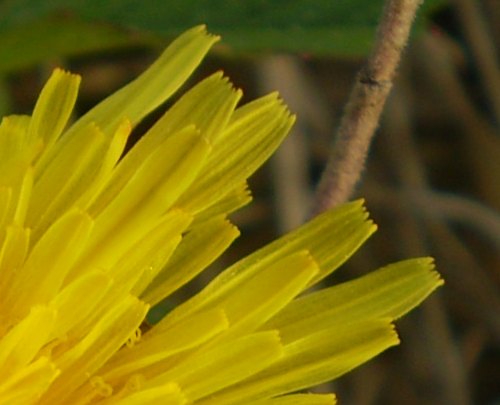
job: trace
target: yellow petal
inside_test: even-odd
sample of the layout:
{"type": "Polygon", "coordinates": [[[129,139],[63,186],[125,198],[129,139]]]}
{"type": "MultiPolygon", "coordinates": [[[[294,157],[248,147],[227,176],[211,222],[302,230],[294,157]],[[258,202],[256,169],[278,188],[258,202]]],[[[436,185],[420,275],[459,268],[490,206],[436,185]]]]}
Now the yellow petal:
{"type": "Polygon", "coordinates": [[[266,271],[258,274],[244,283],[223,301],[216,305],[223,308],[226,313],[231,326],[228,331],[221,336],[225,340],[254,331],[259,326],[281,309],[298,294],[319,271],[318,267],[306,250],[289,256],[266,268],[266,271]]]}
{"type": "Polygon", "coordinates": [[[93,313],[103,297],[109,289],[112,282],[111,278],[100,271],[94,271],[86,274],[65,287],[51,302],[49,306],[57,311],[57,320],[53,333],[55,338],[63,338],[64,335],[72,330],[75,326],[88,323],[88,317],[93,313]]]}
{"type": "Polygon", "coordinates": [[[36,404],[41,395],[42,395],[59,374],[59,371],[49,359],[45,357],[41,357],[17,373],[13,374],[7,379],[0,382],[0,403],[5,404],[36,404]]]}
{"type": "Polygon", "coordinates": [[[78,193],[79,197],[75,204],[80,207],[87,209],[91,201],[93,201],[109,181],[111,176],[114,172],[115,167],[123,153],[127,143],[128,138],[131,132],[132,128],[130,121],[124,120],[118,127],[113,136],[108,138],[103,144],[99,151],[89,165],[87,172],[87,182],[80,183],[80,187],[83,191],[78,193]]]}
{"type": "Polygon", "coordinates": [[[137,166],[141,164],[144,157],[150,154],[168,137],[188,126],[194,125],[211,144],[218,134],[224,130],[235,107],[241,95],[241,91],[235,91],[227,79],[223,78],[221,73],[216,73],[198,84],[180,98],[153,126],[137,143],[124,158],[117,169],[114,180],[120,182],[127,180],[135,171],[137,166]]]}
{"type": "Polygon", "coordinates": [[[111,400],[109,404],[118,405],[155,405],[159,404],[172,405],[183,405],[187,403],[185,397],[177,384],[170,383],[162,386],[140,391],[118,400],[111,400]]]}
{"type": "Polygon", "coordinates": [[[398,343],[398,339],[391,325],[386,321],[370,321],[344,327],[333,328],[311,334],[284,347],[284,353],[282,358],[260,373],[237,385],[229,388],[206,399],[199,401],[199,405],[234,405],[283,394],[306,388],[334,379],[373,357],[389,347],[398,343]]]}
{"type": "Polygon", "coordinates": [[[7,304],[20,313],[24,313],[25,309],[34,304],[46,303],[54,297],[60,289],[68,272],[85,246],[93,224],[92,220],[84,213],[77,210],[72,210],[58,220],[40,240],[31,251],[24,265],[18,270],[7,299],[7,304]]]}
{"type": "Polygon", "coordinates": [[[172,95],[184,82],[199,64],[212,45],[220,38],[207,34],[204,26],[198,26],[179,36],[147,70],[136,79],[103,101],[78,120],[65,134],[54,148],[54,153],[43,155],[38,164],[41,171],[57,154],[57,149],[61,148],[71,139],[90,125],[96,125],[108,136],[114,133],[124,119],[128,119],[134,127],[145,116],[172,95]]]}
{"type": "Polygon", "coordinates": [[[433,271],[432,259],[422,258],[403,261],[386,267],[357,279],[315,292],[299,298],[292,302],[264,327],[270,329],[279,329],[284,342],[294,341],[302,336],[304,330],[311,330],[320,327],[331,327],[364,320],[386,318],[394,320],[405,314],[417,305],[442,283],[437,273],[433,271]]]}
{"type": "MultiPolygon", "coordinates": [[[[0,272],[2,276],[0,279],[0,300],[2,311],[6,313],[11,310],[9,308],[5,308],[5,300],[12,288],[13,283],[17,274],[18,269],[22,267],[28,253],[29,248],[30,230],[19,226],[11,226],[6,228],[5,235],[0,252],[0,272]]],[[[0,325],[0,331],[6,329],[11,325],[4,319],[4,325],[0,325]]]]}
{"type": "Polygon", "coordinates": [[[3,119],[0,125],[0,188],[6,188],[6,193],[10,194],[3,209],[6,210],[3,214],[3,222],[5,227],[13,224],[22,225],[24,224],[27,209],[32,193],[33,180],[34,176],[32,162],[37,151],[39,149],[37,145],[26,145],[26,134],[30,118],[25,116],[11,116],[3,119]]]}
{"type": "Polygon", "coordinates": [[[174,93],[185,81],[199,64],[210,48],[220,38],[207,34],[205,26],[199,26],[187,31],[172,42],[169,46],[151,66],[136,79],[106,99],[78,120],[68,132],[68,136],[93,122],[106,133],[112,133],[124,118],[129,119],[134,126],[147,114],[158,106],[174,93]]]}
{"type": "Polygon", "coordinates": [[[33,307],[28,315],[5,335],[0,341],[0,381],[4,381],[11,375],[21,370],[29,364],[34,359],[41,347],[45,345],[52,332],[56,315],[55,310],[45,307],[33,307]]]}
{"type": "Polygon", "coordinates": [[[261,272],[266,271],[267,267],[290,254],[303,250],[308,250],[320,268],[320,272],[312,278],[309,284],[324,277],[344,263],[375,230],[375,226],[369,221],[361,202],[357,201],[322,214],[303,226],[252,254],[228,268],[211,282],[206,288],[189,300],[179,306],[170,313],[165,321],[173,323],[194,312],[214,302],[218,302],[234,291],[246,280],[261,272]]]}
{"type": "Polygon", "coordinates": [[[172,328],[161,332],[152,334],[148,332],[138,344],[130,348],[125,348],[117,354],[101,372],[105,380],[114,384],[122,379],[140,372],[144,368],[169,358],[173,356],[199,346],[224,330],[228,327],[227,317],[222,310],[215,310],[204,312],[192,317],[187,320],[176,325],[172,328]]]}
{"type": "Polygon", "coordinates": [[[173,106],[151,129],[146,135],[146,139],[163,136],[160,133],[170,132],[179,130],[188,125],[195,125],[211,144],[214,144],[223,133],[238,102],[242,96],[241,90],[235,90],[227,78],[223,77],[222,72],[218,72],[202,81],[187,92],[173,106]]]}
{"type": "Polygon", "coordinates": [[[76,205],[83,209],[87,209],[89,202],[93,200],[104,186],[123,151],[131,129],[129,121],[124,121],[118,128],[113,136],[107,137],[94,125],[90,125],[67,142],[64,147],[60,148],[57,155],[43,170],[37,166],[37,178],[28,216],[28,220],[31,226],[35,228],[34,239],[38,238],[46,229],[48,225],[73,205],[76,205]]]}
{"type": "Polygon", "coordinates": [[[221,199],[228,193],[243,183],[274,151],[288,132],[294,121],[294,117],[290,116],[288,111],[274,95],[266,108],[262,110],[260,102],[250,103],[241,108],[245,112],[239,115],[240,119],[230,124],[214,143],[214,148],[202,169],[206,175],[202,177],[192,185],[180,199],[176,205],[190,212],[199,212],[221,199]]]}
{"type": "MultiPolygon", "coordinates": [[[[164,221],[149,233],[145,238],[133,247],[142,253],[142,262],[136,262],[136,269],[144,269],[143,273],[136,283],[132,287],[131,292],[133,295],[140,296],[158,274],[165,266],[183,238],[182,234],[186,230],[192,219],[190,215],[174,209],[165,216],[167,218],[173,214],[177,214],[179,220],[176,224],[174,221],[164,221]]],[[[123,261],[134,259],[134,254],[130,253],[123,256],[123,261]]],[[[124,267],[120,269],[123,271],[124,267]]]]}
{"type": "Polygon", "coordinates": [[[32,167],[28,167],[22,175],[17,187],[14,188],[14,193],[13,202],[11,206],[14,210],[12,223],[22,225],[24,224],[29,204],[30,204],[30,198],[32,197],[33,179],[33,171],[32,167]]]}
{"type": "Polygon", "coordinates": [[[69,208],[71,203],[77,198],[82,191],[81,182],[87,175],[95,170],[91,165],[105,139],[104,134],[95,126],[91,125],[85,129],[84,136],[73,137],[64,147],[60,149],[55,159],[42,172],[38,171],[36,175],[34,189],[27,217],[27,222],[34,230],[33,239],[38,240],[50,225],[69,208]]]}
{"type": "Polygon", "coordinates": [[[13,185],[12,181],[19,177],[19,171],[23,172],[32,162],[36,154],[40,149],[40,144],[34,143],[28,145],[27,134],[31,119],[29,116],[18,115],[16,116],[9,116],[2,119],[0,126],[0,184],[4,185],[13,185]]]}
{"type": "Polygon", "coordinates": [[[98,200],[90,209],[90,214],[96,217],[95,226],[92,236],[92,241],[80,266],[99,266],[103,268],[109,268],[135,243],[139,240],[157,224],[162,214],[166,212],[182,192],[186,189],[196,176],[210,148],[204,139],[200,137],[194,127],[189,127],[166,140],[154,153],[149,156],[126,185],[113,200],[109,201],[98,200]]]}
{"type": "Polygon", "coordinates": [[[124,250],[120,258],[108,273],[115,281],[119,285],[123,285],[126,291],[138,290],[142,292],[144,285],[148,284],[163,267],[170,257],[182,239],[182,235],[188,226],[192,218],[191,216],[179,210],[172,210],[163,216],[156,227],[155,227],[128,250],[124,250]]]}
{"type": "Polygon", "coordinates": [[[97,321],[89,333],[72,348],[63,352],[54,358],[54,362],[61,371],[60,375],[41,400],[40,404],[68,403],[67,398],[71,396],[72,392],[82,384],[114,354],[127,340],[139,326],[147,312],[148,307],[131,296],[126,299],[117,302],[111,310],[97,321]]]}
{"type": "MultiPolygon", "coordinates": [[[[6,227],[7,217],[9,210],[12,198],[12,188],[8,187],[0,187],[0,229],[4,229],[6,227]]],[[[0,242],[4,241],[3,240],[3,234],[0,238],[0,242]]]]}
{"type": "Polygon", "coordinates": [[[34,109],[28,132],[29,142],[33,142],[37,138],[41,140],[46,150],[52,146],[61,134],[69,118],[75,103],[81,78],[77,75],[71,74],[60,69],[55,69],[48,81],[43,88],[34,109]]]}
{"type": "Polygon", "coordinates": [[[203,350],[189,357],[177,366],[172,367],[169,371],[154,378],[147,382],[146,387],[158,385],[173,381],[179,385],[189,401],[196,401],[211,394],[246,378],[269,366],[283,356],[283,350],[277,332],[264,332],[250,335],[232,341],[230,345],[222,345],[206,351],[203,350]]]}
{"type": "Polygon", "coordinates": [[[239,234],[238,230],[224,218],[219,216],[197,227],[191,229],[183,239],[181,243],[171,259],[165,267],[151,283],[141,296],[142,299],[152,305],[156,304],[192,279],[203,270],[224,252],[231,243],[239,234]]]}
{"type": "Polygon", "coordinates": [[[244,182],[229,192],[223,197],[196,214],[195,220],[193,222],[192,227],[209,220],[214,217],[222,215],[226,216],[243,207],[249,203],[252,199],[251,193],[246,182],[244,182]]]}
{"type": "Polygon", "coordinates": [[[25,145],[27,129],[31,118],[28,116],[8,116],[2,118],[0,125],[0,169],[1,167],[0,176],[1,182],[4,186],[5,184],[6,169],[13,165],[10,163],[21,154],[25,145]],[[21,122],[21,125],[16,125],[17,122],[21,122]]]}

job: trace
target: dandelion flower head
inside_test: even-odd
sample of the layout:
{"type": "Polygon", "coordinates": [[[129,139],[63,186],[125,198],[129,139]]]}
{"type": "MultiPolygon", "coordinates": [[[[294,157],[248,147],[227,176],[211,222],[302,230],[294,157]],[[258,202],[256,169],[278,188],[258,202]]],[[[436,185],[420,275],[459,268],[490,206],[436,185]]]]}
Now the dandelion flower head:
{"type": "Polygon", "coordinates": [[[221,73],[215,73],[187,91],[127,153],[123,153],[129,133],[142,118],[172,95],[185,81],[218,38],[197,26],[178,37],[146,72],[68,126],[80,82],[79,76],[56,69],[42,90],[31,116],[8,116],[0,122],[0,404],[182,404],[215,405],[244,404],[268,405],[333,404],[334,395],[306,393],[309,388],[338,377],[399,342],[391,323],[417,305],[441,283],[429,258],[401,261],[349,282],[313,292],[304,292],[340,266],[376,230],[359,200],[321,215],[300,228],[232,265],[198,293],[171,311],[147,331],[140,332],[149,309],[165,299],[200,273],[229,246],[239,233],[226,216],[251,200],[245,181],[267,159],[284,138],[295,120],[275,93],[238,107],[241,94],[221,73]]]}

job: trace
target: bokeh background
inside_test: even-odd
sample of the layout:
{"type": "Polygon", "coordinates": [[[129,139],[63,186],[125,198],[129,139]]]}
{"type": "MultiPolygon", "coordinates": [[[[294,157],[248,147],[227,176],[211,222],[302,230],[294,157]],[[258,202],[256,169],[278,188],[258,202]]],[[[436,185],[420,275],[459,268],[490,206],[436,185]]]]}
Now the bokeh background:
{"type": "MultiPolygon", "coordinates": [[[[390,262],[414,256],[432,255],[447,284],[397,326],[403,342],[368,364],[319,390],[335,390],[342,404],[368,405],[375,404],[500,404],[500,134],[500,72],[498,62],[500,38],[500,5],[497,0],[427,0],[422,8],[391,95],[372,146],[365,171],[355,197],[363,197],[379,230],[361,250],[325,283],[333,283],[353,278],[390,262]]],[[[173,37],[195,24],[207,23],[209,31],[224,37],[185,87],[222,68],[248,100],[278,89],[298,119],[295,128],[273,159],[250,180],[255,201],[232,217],[243,233],[227,254],[212,268],[155,311],[156,315],[197,291],[220,269],[307,220],[318,179],[325,165],[336,130],[356,74],[369,52],[383,4],[383,0],[161,0],[44,0],[4,0],[0,2],[0,114],[30,113],[41,87],[54,67],[60,66],[84,76],[75,118],[145,69],[173,37]]],[[[134,132],[135,141],[176,97],[146,119],[134,132]]]]}

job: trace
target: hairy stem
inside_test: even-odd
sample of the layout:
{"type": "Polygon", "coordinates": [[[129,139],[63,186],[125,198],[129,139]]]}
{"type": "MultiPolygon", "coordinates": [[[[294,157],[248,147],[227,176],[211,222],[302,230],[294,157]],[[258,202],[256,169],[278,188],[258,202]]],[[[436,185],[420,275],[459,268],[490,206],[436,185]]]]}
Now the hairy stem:
{"type": "Polygon", "coordinates": [[[361,175],[368,150],[376,128],[387,97],[391,89],[394,76],[401,57],[402,51],[407,43],[412,23],[418,8],[423,0],[387,0],[378,29],[373,50],[366,64],[359,73],[341,121],[340,126],[329,157],[328,162],[317,189],[314,206],[312,213],[317,214],[346,201],[350,198],[361,175]]]}

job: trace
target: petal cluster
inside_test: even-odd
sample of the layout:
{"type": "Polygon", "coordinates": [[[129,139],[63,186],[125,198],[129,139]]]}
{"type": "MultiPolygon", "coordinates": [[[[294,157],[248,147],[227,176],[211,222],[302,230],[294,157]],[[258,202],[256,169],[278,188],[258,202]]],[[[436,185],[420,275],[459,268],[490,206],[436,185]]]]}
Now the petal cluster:
{"type": "Polygon", "coordinates": [[[226,269],[199,293],[170,312],[144,334],[140,329],[150,308],[165,299],[208,267],[239,234],[226,216],[251,200],[245,181],[267,159],[284,138],[295,120],[275,93],[238,107],[241,95],[220,72],[210,76],[185,93],[127,153],[123,153],[132,128],[182,85],[218,38],[206,33],[204,27],[196,27],[176,39],[147,71],[68,127],[81,78],[57,69],[43,88],[32,115],[4,117],[0,128],[0,404],[226,404],[289,405],[335,403],[334,395],[292,394],[341,375],[398,342],[391,323],[418,304],[441,283],[430,259],[414,259],[391,265],[356,280],[307,294],[303,292],[342,265],[375,230],[359,200],[327,213],[226,269]]]}

